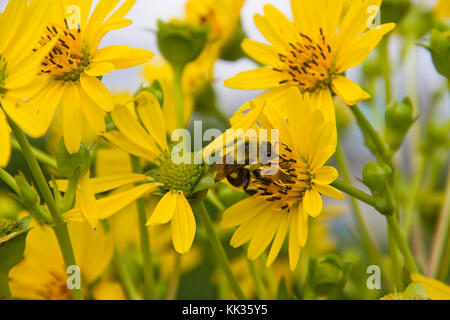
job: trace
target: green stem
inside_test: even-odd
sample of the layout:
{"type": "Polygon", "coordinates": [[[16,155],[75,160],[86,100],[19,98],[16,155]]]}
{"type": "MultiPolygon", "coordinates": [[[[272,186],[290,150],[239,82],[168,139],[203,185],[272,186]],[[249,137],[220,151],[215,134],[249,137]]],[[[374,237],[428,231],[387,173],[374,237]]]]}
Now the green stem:
{"type": "Polygon", "coordinates": [[[437,230],[434,237],[430,259],[430,263],[428,267],[427,274],[430,277],[435,277],[437,273],[440,261],[442,259],[444,250],[446,244],[446,240],[448,236],[450,228],[450,174],[449,172],[447,179],[444,199],[445,199],[442,207],[437,225],[437,230]]]}
{"type": "MultiPolygon", "coordinates": [[[[20,146],[24,157],[29,167],[38,188],[48,208],[54,223],[53,229],[57,239],[63,258],[66,267],[77,265],[71,241],[66,223],[63,220],[48,184],[40,167],[33,153],[28,140],[22,130],[10,119],[9,123],[20,146]]],[[[76,300],[83,300],[82,288],[74,288],[72,291],[73,298],[76,300]]]]}
{"type": "Polygon", "coordinates": [[[175,101],[176,107],[177,123],[179,128],[184,128],[185,126],[184,111],[184,98],[182,82],[182,77],[184,68],[182,67],[175,67],[173,69],[174,75],[174,79],[175,101]]]}
{"type": "Polygon", "coordinates": [[[376,150],[376,153],[378,153],[385,163],[391,164],[391,156],[389,151],[379,134],[366,117],[358,106],[354,104],[350,109],[354,115],[357,121],[358,125],[365,134],[372,142],[376,150]]]}
{"type": "MultiPolygon", "coordinates": [[[[383,270],[386,270],[383,261],[382,257],[379,251],[375,245],[373,240],[370,234],[361,209],[358,203],[354,197],[350,197],[350,204],[353,210],[352,210],[356,219],[357,224],[360,231],[361,240],[364,247],[370,258],[375,261],[381,266],[383,270]]],[[[352,184],[352,179],[348,164],[348,161],[340,146],[338,144],[336,151],[335,156],[338,167],[342,177],[344,181],[348,184],[352,184]]],[[[385,276],[383,278],[385,283],[389,284],[385,276]]],[[[386,273],[381,273],[384,275],[386,273]]]]}
{"type": "MultiPolygon", "coordinates": [[[[44,152],[32,146],[31,145],[31,149],[33,153],[37,160],[43,164],[44,164],[53,169],[57,169],[57,165],[55,159],[54,159],[50,156],[44,152]]],[[[16,139],[11,139],[11,144],[13,148],[14,149],[18,151],[22,152],[21,146],[20,145],[17,141],[16,139]]]]}
{"type": "MultiPolygon", "coordinates": [[[[150,251],[150,243],[148,231],[146,224],[147,219],[146,214],[146,208],[145,199],[142,198],[137,200],[137,207],[139,224],[140,244],[142,257],[143,261],[144,281],[144,290],[143,295],[144,299],[148,299],[151,300],[155,299],[154,286],[154,281],[153,266],[152,259],[150,251]]],[[[130,155],[133,171],[136,173],[142,173],[142,170],[139,158],[130,155]]]]}
{"type": "Polygon", "coordinates": [[[390,228],[395,239],[398,247],[404,258],[406,267],[410,273],[419,273],[417,266],[405,239],[397,220],[394,216],[386,216],[388,227],[390,228]]]}
{"type": "Polygon", "coordinates": [[[9,286],[9,270],[0,270],[0,300],[10,300],[13,298],[12,297],[9,286]]]}
{"type": "Polygon", "coordinates": [[[8,172],[1,168],[0,169],[0,180],[1,180],[7,185],[18,195],[20,194],[20,192],[15,180],[8,172]]]}
{"type": "Polygon", "coordinates": [[[402,275],[402,271],[399,258],[398,255],[398,251],[394,236],[392,231],[390,227],[388,227],[388,241],[389,251],[392,262],[393,277],[395,282],[395,286],[396,292],[400,292],[403,290],[402,275]]]}
{"type": "Polygon", "coordinates": [[[122,257],[116,247],[114,249],[114,257],[113,262],[119,278],[126,297],[129,300],[137,300],[137,296],[135,288],[133,283],[123,263],[122,257]]]}
{"type": "Polygon", "coordinates": [[[258,299],[262,300],[266,300],[267,298],[267,293],[260,276],[256,268],[255,261],[252,261],[248,259],[248,263],[251,274],[252,277],[255,285],[255,289],[257,294],[258,299]]]}
{"type": "Polygon", "coordinates": [[[177,296],[179,285],[180,278],[181,274],[181,263],[182,255],[177,253],[175,255],[175,274],[170,283],[167,295],[167,300],[175,300],[177,296]]]}
{"type": "Polygon", "coordinates": [[[217,257],[218,262],[220,266],[223,270],[227,279],[229,282],[233,291],[238,299],[245,300],[246,298],[237,280],[232,271],[228,258],[222,245],[216,233],[212,222],[209,216],[203,203],[199,201],[199,203],[195,205],[195,210],[199,219],[205,228],[209,238],[210,242],[217,257]]]}
{"type": "Polygon", "coordinates": [[[341,180],[336,180],[330,185],[353,197],[377,209],[377,205],[375,200],[371,196],[364,192],[360,190],[341,180]]]}
{"type": "Polygon", "coordinates": [[[383,77],[385,81],[385,98],[386,106],[390,104],[392,100],[392,93],[391,70],[391,66],[389,56],[389,38],[387,37],[383,39],[379,46],[380,50],[380,55],[381,61],[383,68],[383,77]]]}
{"type": "Polygon", "coordinates": [[[207,195],[207,200],[217,208],[220,212],[224,212],[226,208],[224,205],[213,190],[211,189],[209,189],[207,195]]]}

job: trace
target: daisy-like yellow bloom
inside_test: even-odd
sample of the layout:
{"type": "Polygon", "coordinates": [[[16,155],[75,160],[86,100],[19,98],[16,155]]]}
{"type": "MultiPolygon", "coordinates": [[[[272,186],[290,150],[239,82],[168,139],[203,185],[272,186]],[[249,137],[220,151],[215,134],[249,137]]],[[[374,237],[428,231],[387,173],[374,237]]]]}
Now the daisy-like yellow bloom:
{"type": "Polygon", "coordinates": [[[412,274],[411,279],[412,281],[421,283],[425,289],[428,298],[435,300],[450,300],[450,286],[444,283],[434,279],[431,279],[419,274],[412,274]]]}
{"type": "Polygon", "coordinates": [[[49,45],[34,53],[33,48],[40,38],[39,32],[44,30],[48,17],[49,3],[39,3],[38,1],[10,0],[0,18],[0,145],[0,167],[5,167],[8,163],[11,155],[10,128],[7,119],[7,115],[23,130],[32,137],[40,137],[46,132],[33,113],[27,111],[22,105],[24,101],[39,90],[37,75],[41,60],[49,50],[49,45]]]}
{"type": "MultiPolygon", "coordinates": [[[[20,299],[71,300],[73,295],[67,285],[68,274],[54,234],[50,227],[35,225],[29,232],[23,261],[10,270],[10,286],[13,297],[20,299]]],[[[101,276],[110,263],[113,253],[113,244],[112,239],[101,227],[94,231],[87,223],[70,223],[68,226],[78,266],[81,273],[81,281],[90,285],[101,276]]],[[[69,270],[71,276],[74,270],[69,270]]]]}
{"type": "MultiPolygon", "coordinates": [[[[171,134],[174,130],[178,128],[176,109],[174,78],[173,70],[170,64],[158,58],[154,58],[150,63],[145,65],[144,70],[144,75],[145,79],[149,84],[153,84],[156,80],[160,83],[164,96],[162,108],[166,126],[167,133],[171,134]]],[[[195,98],[198,93],[204,88],[208,81],[207,77],[208,65],[201,60],[197,60],[186,65],[182,77],[182,81],[184,101],[183,105],[185,125],[188,125],[194,110],[195,98]]]]}
{"type": "Polygon", "coordinates": [[[245,0],[188,0],[185,7],[185,17],[186,21],[199,26],[210,26],[211,30],[209,35],[209,39],[201,55],[198,60],[208,65],[208,70],[212,75],[212,71],[214,64],[220,57],[224,46],[233,38],[240,21],[240,12],[245,0]]]}
{"type": "Polygon", "coordinates": [[[132,8],[137,0],[126,0],[115,10],[119,2],[114,0],[100,0],[90,15],[93,0],[59,0],[51,2],[53,16],[39,42],[41,46],[47,45],[49,41],[57,40],[51,51],[42,59],[39,77],[43,84],[43,89],[30,100],[30,108],[38,112],[42,125],[48,128],[58,106],[61,106],[64,139],[67,150],[71,153],[76,153],[79,149],[83,133],[83,123],[87,123],[95,134],[99,135],[105,131],[104,115],[113,109],[113,101],[110,93],[98,78],[117,69],[124,69],[145,63],[153,56],[152,52],[142,49],[136,49],[123,45],[114,45],[98,49],[101,39],[110,31],[126,27],[133,22],[124,17],[132,8]]]}
{"type": "Polygon", "coordinates": [[[267,261],[269,267],[279,254],[285,238],[289,230],[289,252],[290,268],[294,271],[298,262],[301,248],[305,246],[308,234],[308,217],[316,217],[321,214],[323,206],[321,194],[338,199],[344,199],[344,194],[329,185],[339,176],[335,168],[324,165],[335,151],[336,147],[333,137],[335,130],[335,124],[331,121],[326,121],[320,108],[314,104],[308,93],[303,96],[297,88],[291,88],[288,92],[288,103],[287,107],[288,120],[278,112],[278,105],[269,105],[265,108],[272,108],[271,117],[267,117],[260,120],[263,129],[279,129],[279,160],[272,160],[270,165],[264,165],[253,174],[246,191],[252,196],[239,202],[224,212],[221,227],[228,228],[239,226],[232,238],[230,243],[234,248],[249,242],[248,253],[248,258],[254,260],[261,255],[273,240],[267,261]],[[267,175],[266,166],[276,166],[278,172],[273,175],[267,175]]]}
{"type": "Polygon", "coordinates": [[[439,0],[435,8],[434,7],[434,12],[436,16],[443,20],[449,19],[450,17],[450,2],[446,0],[439,0]]]}
{"type": "Polygon", "coordinates": [[[339,96],[346,104],[353,105],[371,96],[344,75],[346,70],[360,65],[379,42],[383,36],[394,28],[395,24],[389,23],[368,30],[374,17],[374,11],[368,8],[379,8],[382,0],[353,1],[346,14],[342,18],[343,0],[319,0],[315,1],[303,0],[291,0],[291,5],[294,21],[290,21],[277,9],[271,5],[265,5],[264,10],[265,16],[257,14],[254,18],[255,24],[270,44],[261,43],[247,39],[242,43],[242,47],[249,56],[266,66],[249,71],[243,72],[225,81],[225,85],[231,88],[242,89],[271,89],[263,98],[267,100],[284,97],[289,88],[296,87],[303,93],[309,93],[312,101],[318,101],[326,121],[334,121],[334,109],[332,101],[332,92],[339,96]]]}

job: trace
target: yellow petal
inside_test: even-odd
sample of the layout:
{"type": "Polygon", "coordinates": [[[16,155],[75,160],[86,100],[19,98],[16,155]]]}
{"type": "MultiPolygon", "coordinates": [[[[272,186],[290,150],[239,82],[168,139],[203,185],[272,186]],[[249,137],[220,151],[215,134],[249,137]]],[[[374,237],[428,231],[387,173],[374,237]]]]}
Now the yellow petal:
{"type": "Polygon", "coordinates": [[[297,219],[297,227],[298,245],[302,247],[306,245],[308,234],[308,215],[304,212],[302,207],[300,203],[298,206],[294,207],[293,218],[293,219],[297,219]]]}
{"type": "Polygon", "coordinates": [[[80,78],[80,82],[83,89],[92,100],[102,109],[106,112],[109,112],[113,110],[113,102],[111,94],[105,86],[98,78],[90,76],[86,74],[82,74],[80,78]]]}
{"type": "Polygon", "coordinates": [[[114,45],[112,46],[105,47],[97,51],[93,60],[95,62],[110,63],[114,65],[115,69],[124,69],[133,67],[139,65],[143,64],[151,59],[154,55],[151,51],[144,49],[135,49],[131,47],[124,45],[114,45]]]}
{"type": "Polygon", "coordinates": [[[161,107],[158,101],[154,95],[148,92],[143,92],[135,98],[138,104],[137,109],[139,116],[143,123],[145,127],[156,142],[160,146],[164,152],[168,152],[168,147],[166,133],[165,121],[161,107]]]}
{"type": "Polygon", "coordinates": [[[249,56],[255,60],[265,65],[274,66],[278,64],[278,59],[274,48],[269,45],[248,39],[244,39],[242,43],[242,48],[245,52],[249,56]]]}
{"type": "Polygon", "coordinates": [[[290,227],[289,236],[288,251],[289,259],[289,263],[291,271],[293,271],[296,269],[300,255],[301,248],[298,244],[297,223],[297,219],[294,218],[296,217],[292,217],[290,227]]]}
{"type": "Polygon", "coordinates": [[[196,230],[196,224],[193,212],[187,200],[182,192],[177,192],[175,202],[176,200],[176,206],[175,211],[173,215],[171,224],[172,238],[173,244],[176,251],[181,254],[187,253],[190,249],[192,245],[195,236],[196,230]]]}
{"type": "Polygon", "coordinates": [[[322,211],[323,204],[322,199],[319,193],[313,188],[306,191],[302,200],[303,207],[303,211],[307,214],[313,217],[317,217],[322,211]]]}
{"type": "Polygon", "coordinates": [[[280,49],[284,49],[285,47],[285,43],[276,30],[273,29],[269,23],[266,18],[258,14],[257,13],[254,17],[254,21],[256,26],[261,33],[271,44],[280,49]]]}
{"type": "Polygon", "coordinates": [[[69,153],[73,154],[78,152],[82,139],[82,132],[83,122],[81,117],[82,113],[80,106],[80,96],[78,86],[68,83],[64,87],[64,91],[62,101],[63,129],[64,141],[67,149],[69,153]]]}
{"type": "Polygon", "coordinates": [[[412,281],[421,283],[424,287],[428,298],[435,300],[450,300],[450,287],[444,283],[434,279],[431,279],[419,274],[412,274],[411,277],[412,281]]]}
{"type": "Polygon", "coordinates": [[[108,62],[92,62],[85,71],[86,74],[92,77],[97,77],[102,76],[111,72],[114,71],[114,66],[112,63],[108,62]]]}
{"type": "Polygon", "coordinates": [[[80,207],[80,209],[83,215],[92,227],[95,229],[98,227],[99,211],[94,194],[90,186],[89,181],[89,174],[85,174],[84,176],[80,177],[78,184],[77,191],[77,201],[80,207]]]}
{"type": "Polygon", "coordinates": [[[255,235],[250,242],[248,249],[248,257],[250,260],[254,260],[258,258],[271,242],[277,231],[279,223],[284,212],[276,212],[269,210],[261,213],[267,217],[259,223],[258,229],[255,233],[255,235]]]}
{"type": "Polygon", "coordinates": [[[25,107],[24,103],[20,103],[7,99],[3,99],[1,102],[3,109],[8,116],[23,130],[29,135],[35,138],[40,137],[45,134],[46,129],[39,120],[38,116],[31,110],[25,107]]]}
{"type": "Polygon", "coordinates": [[[357,84],[345,77],[341,76],[336,76],[332,81],[332,87],[335,93],[347,104],[351,106],[356,104],[359,102],[370,98],[370,95],[359,87],[357,84]]]}
{"type": "Polygon", "coordinates": [[[166,193],[158,203],[155,209],[147,222],[147,226],[157,225],[166,223],[170,221],[175,213],[178,205],[177,200],[179,195],[177,191],[171,191],[166,193]]]}
{"type": "Polygon", "coordinates": [[[243,224],[252,219],[269,205],[266,202],[266,201],[250,197],[238,202],[229,208],[224,211],[220,225],[222,229],[231,228],[243,224]]]}
{"type": "Polygon", "coordinates": [[[255,90],[256,89],[267,89],[275,87],[283,84],[283,81],[287,80],[287,76],[282,73],[274,71],[272,68],[263,67],[252,70],[242,72],[231,78],[226,80],[224,84],[227,87],[237,89],[255,90]]]}
{"type": "Polygon", "coordinates": [[[338,172],[334,167],[328,166],[324,166],[314,171],[314,173],[313,182],[323,184],[329,184],[336,180],[338,177],[338,172]]]}
{"type": "Polygon", "coordinates": [[[127,138],[125,135],[118,131],[105,132],[104,136],[110,143],[114,145],[118,148],[126,152],[134,155],[141,158],[153,162],[157,160],[154,153],[149,151],[148,148],[144,148],[137,144],[133,141],[127,138]]]}
{"type": "Polygon", "coordinates": [[[314,184],[313,187],[315,189],[322,194],[329,197],[340,200],[345,200],[345,196],[342,192],[331,186],[327,185],[314,184]]]}
{"type": "Polygon", "coordinates": [[[0,111],[0,168],[2,168],[6,167],[9,161],[11,153],[11,147],[10,136],[11,130],[7,121],[5,114],[3,112],[1,108],[0,111]]]}
{"type": "Polygon", "coordinates": [[[279,253],[284,242],[288,229],[290,221],[291,215],[286,213],[287,212],[282,212],[283,216],[281,217],[276,235],[272,244],[272,246],[267,259],[266,264],[268,267],[272,265],[279,253]]]}

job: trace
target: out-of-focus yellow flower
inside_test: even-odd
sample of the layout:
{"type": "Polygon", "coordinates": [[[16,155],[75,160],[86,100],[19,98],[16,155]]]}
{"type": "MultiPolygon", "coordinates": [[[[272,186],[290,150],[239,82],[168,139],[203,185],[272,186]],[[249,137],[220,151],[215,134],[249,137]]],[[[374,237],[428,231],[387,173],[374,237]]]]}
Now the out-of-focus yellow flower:
{"type": "Polygon", "coordinates": [[[447,0],[439,0],[434,10],[435,15],[441,19],[449,19],[450,17],[450,2],[447,0]]]}
{"type": "MultiPolygon", "coordinates": [[[[151,84],[156,80],[160,83],[164,96],[162,109],[166,125],[167,134],[170,134],[178,128],[176,112],[175,92],[173,71],[170,64],[156,57],[152,62],[146,65],[144,69],[144,75],[146,80],[151,84]]],[[[207,66],[201,61],[195,61],[188,64],[184,70],[182,80],[184,99],[184,114],[185,124],[188,125],[194,110],[195,97],[204,87],[208,81],[206,76],[207,66]]]]}
{"type": "Polygon", "coordinates": [[[279,161],[274,160],[268,165],[263,166],[251,177],[247,190],[252,196],[239,202],[224,212],[221,224],[223,228],[239,227],[234,234],[230,243],[234,248],[249,242],[248,258],[254,260],[273,242],[267,261],[268,267],[276,259],[289,229],[289,257],[291,270],[295,270],[300,254],[300,249],[305,246],[308,234],[308,216],[316,217],[321,214],[323,205],[321,195],[343,200],[345,195],[328,184],[337,179],[338,173],[335,168],[324,165],[335,151],[336,146],[333,137],[335,130],[335,124],[331,121],[325,121],[323,113],[311,100],[308,93],[303,97],[297,88],[292,88],[287,91],[288,97],[287,110],[289,122],[277,112],[279,105],[269,105],[265,108],[272,108],[271,117],[267,117],[260,120],[263,129],[279,129],[280,153],[279,161]],[[276,166],[278,174],[273,175],[271,166],[276,166]]]}
{"type": "MultiPolygon", "coordinates": [[[[224,82],[227,87],[239,89],[272,89],[259,98],[263,102],[267,100],[285,99],[289,88],[296,87],[303,93],[309,92],[313,101],[320,106],[326,121],[335,121],[335,114],[332,99],[332,92],[339,96],[346,104],[353,105],[370,97],[364,90],[343,75],[346,70],[360,65],[384,36],[396,26],[392,23],[384,24],[368,30],[376,12],[375,8],[379,8],[382,0],[353,1],[345,16],[341,17],[343,6],[343,0],[330,1],[322,0],[315,1],[303,0],[292,0],[291,5],[294,18],[293,22],[289,20],[277,9],[271,5],[265,5],[264,10],[265,16],[257,14],[254,19],[257,27],[270,43],[270,45],[247,39],[242,43],[243,50],[251,57],[266,66],[243,72],[224,82]]],[[[242,110],[249,109],[248,104],[242,110]]]]}
{"type": "Polygon", "coordinates": [[[188,0],[186,4],[186,12],[185,17],[186,21],[199,26],[211,26],[209,40],[207,44],[198,60],[208,65],[208,70],[212,71],[215,61],[220,58],[221,52],[224,46],[232,39],[240,21],[240,12],[245,0],[188,0]]]}
{"type": "Polygon", "coordinates": [[[37,1],[28,2],[21,0],[10,0],[0,18],[0,126],[0,167],[7,166],[11,153],[10,128],[7,119],[8,115],[19,127],[32,137],[42,136],[46,130],[37,119],[36,115],[28,111],[22,106],[24,101],[32,95],[39,91],[39,80],[37,76],[42,58],[46,55],[51,47],[45,46],[33,54],[33,48],[40,38],[39,33],[44,31],[48,18],[49,2],[41,3],[37,1]]]}
{"type": "Polygon", "coordinates": [[[411,279],[412,281],[421,283],[425,289],[428,298],[435,300],[450,300],[450,286],[444,283],[434,279],[431,279],[419,274],[412,274],[411,279]]]}
{"type": "Polygon", "coordinates": [[[97,300],[115,300],[113,301],[122,300],[126,300],[126,297],[120,284],[116,282],[101,282],[101,283],[95,286],[92,293],[94,299],[97,300]]]}
{"type": "MultiPolygon", "coordinates": [[[[29,232],[23,261],[11,270],[10,277],[10,286],[14,298],[27,299],[63,300],[72,299],[72,294],[67,285],[68,275],[55,236],[50,227],[36,226],[29,232]]],[[[99,228],[95,232],[87,223],[70,223],[68,226],[77,262],[81,272],[81,279],[89,285],[99,278],[109,265],[113,254],[113,244],[111,236],[105,233],[104,228],[99,228]]]]}
{"type": "Polygon", "coordinates": [[[127,0],[113,12],[118,3],[107,0],[100,0],[91,14],[92,0],[62,0],[51,2],[53,16],[39,42],[40,46],[45,46],[51,41],[57,40],[50,53],[41,61],[40,80],[43,84],[40,91],[29,102],[29,107],[38,113],[42,124],[47,130],[58,106],[61,105],[63,132],[65,144],[69,153],[76,153],[79,149],[82,140],[83,130],[83,123],[87,123],[95,134],[99,135],[105,131],[104,115],[113,109],[113,101],[110,93],[98,78],[117,69],[129,68],[146,62],[153,56],[152,52],[142,49],[136,49],[123,45],[114,45],[98,49],[101,39],[110,31],[126,27],[133,22],[125,17],[137,0],[127,0]]]}

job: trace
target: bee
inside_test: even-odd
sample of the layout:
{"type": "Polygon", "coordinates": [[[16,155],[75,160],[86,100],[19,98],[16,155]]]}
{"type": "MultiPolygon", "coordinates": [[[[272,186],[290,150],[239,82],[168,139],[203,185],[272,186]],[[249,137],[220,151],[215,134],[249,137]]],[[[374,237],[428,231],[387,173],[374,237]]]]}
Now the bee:
{"type": "MultiPolygon", "coordinates": [[[[236,149],[223,156],[223,164],[215,164],[211,166],[211,171],[216,173],[215,180],[217,182],[225,179],[233,186],[237,188],[242,188],[247,194],[252,195],[256,193],[256,191],[252,189],[252,183],[255,179],[269,183],[273,182],[268,178],[266,178],[261,175],[261,168],[265,166],[260,163],[259,159],[253,159],[250,155],[250,146],[249,142],[245,142],[244,145],[245,157],[245,161],[240,161],[244,163],[238,163],[233,157],[233,161],[230,161],[230,156],[236,149]]],[[[272,155],[272,145],[267,141],[267,155],[268,157],[272,155]]]]}

